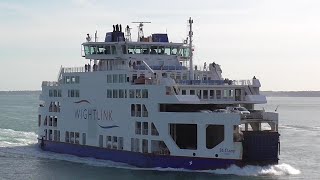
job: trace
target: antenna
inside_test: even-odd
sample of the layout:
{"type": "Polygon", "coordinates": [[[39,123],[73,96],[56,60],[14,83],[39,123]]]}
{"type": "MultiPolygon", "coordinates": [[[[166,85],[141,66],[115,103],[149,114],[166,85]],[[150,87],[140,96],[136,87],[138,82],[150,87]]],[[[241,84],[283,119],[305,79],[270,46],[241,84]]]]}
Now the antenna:
{"type": "Polygon", "coordinates": [[[95,41],[96,43],[98,38],[97,34],[97,31],[96,29],[95,36],[95,41]]]}
{"type": "Polygon", "coordinates": [[[189,41],[189,45],[190,61],[189,59],[190,63],[189,61],[190,71],[190,80],[194,80],[194,76],[193,63],[193,51],[192,44],[193,40],[192,42],[193,33],[192,29],[193,19],[192,21],[191,16],[188,21],[189,25],[189,35],[188,33],[189,41]]]}
{"type": "Polygon", "coordinates": [[[142,37],[143,39],[144,37],[143,29],[144,23],[152,23],[150,22],[131,22],[134,23],[138,23],[139,24],[138,29],[138,40],[136,41],[140,42],[142,37]]]}

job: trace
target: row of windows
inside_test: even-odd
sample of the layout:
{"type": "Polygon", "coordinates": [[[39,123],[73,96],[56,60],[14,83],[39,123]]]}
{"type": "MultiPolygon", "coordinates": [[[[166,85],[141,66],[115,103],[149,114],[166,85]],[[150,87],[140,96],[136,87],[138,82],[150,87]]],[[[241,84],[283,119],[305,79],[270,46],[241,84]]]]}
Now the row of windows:
{"type": "MultiPolygon", "coordinates": [[[[57,127],[57,121],[58,123],[57,119],[58,120],[57,116],[46,116],[44,120],[44,126],[50,126],[57,127]]],[[[41,125],[41,119],[39,124],[41,125]]]]}
{"type": "Polygon", "coordinates": [[[181,90],[181,94],[184,95],[196,95],[201,99],[220,99],[233,98],[235,95],[234,90],[230,89],[227,89],[223,90],[187,90],[181,90]]]}
{"type": "Polygon", "coordinates": [[[127,79],[127,75],[125,74],[108,74],[107,77],[107,83],[125,83],[127,79]]]}
{"type": "MultiPolygon", "coordinates": [[[[136,122],[135,125],[135,134],[139,135],[143,134],[141,135],[148,135],[149,133],[149,128],[148,124],[150,123],[146,122],[136,122]]],[[[151,135],[156,136],[160,135],[159,134],[154,124],[155,123],[151,123],[151,135]]]]}
{"type": "Polygon", "coordinates": [[[64,76],[63,79],[63,83],[66,84],[79,84],[80,82],[80,77],[78,76],[64,76]]]}
{"type": "Polygon", "coordinates": [[[123,150],[123,143],[124,145],[123,137],[111,136],[106,136],[105,139],[105,145],[104,142],[104,137],[103,135],[99,135],[99,147],[104,148],[102,147],[106,147],[108,149],[116,149],[123,150]]]}
{"type": "Polygon", "coordinates": [[[68,90],[68,97],[80,97],[80,93],[79,90],[75,90],[71,89],[73,90],[68,90]]]}
{"type": "MultiPolygon", "coordinates": [[[[151,46],[143,46],[127,45],[129,46],[122,45],[121,49],[123,54],[149,54],[170,55],[177,55],[185,57],[189,57],[190,51],[189,53],[189,48],[187,47],[180,48],[175,46],[166,46],[168,47],[162,46],[155,46],[157,45],[151,46]]],[[[113,45],[109,46],[105,45],[96,46],[93,45],[89,46],[84,46],[84,49],[85,55],[98,54],[105,54],[109,55],[113,54],[117,54],[116,47],[113,45]]]]}
{"type": "MultiPolygon", "coordinates": [[[[127,98],[127,90],[125,89],[107,89],[107,98],[127,98]]],[[[129,98],[148,98],[148,90],[146,89],[130,89],[129,92],[129,98]]]]}
{"type": "Polygon", "coordinates": [[[52,102],[50,102],[49,108],[49,112],[60,112],[60,103],[56,101],[52,102]]]}
{"type": "Polygon", "coordinates": [[[60,131],[58,130],[45,129],[44,131],[45,133],[44,139],[47,140],[60,142],[60,131]]]}
{"type": "Polygon", "coordinates": [[[113,45],[110,46],[106,45],[102,46],[103,45],[99,46],[84,46],[84,49],[85,55],[94,54],[117,54],[116,49],[117,48],[113,45]]]}
{"type": "Polygon", "coordinates": [[[50,89],[49,92],[49,97],[62,97],[62,91],[59,89],[50,89]]]}
{"type": "Polygon", "coordinates": [[[148,117],[148,111],[145,105],[143,104],[131,104],[131,116],[134,117],[148,117]]]}
{"type": "Polygon", "coordinates": [[[72,132],[66,131],[65,134],[65,142],[68,143],[76,144],[80,144],[79,141],[80,137],[80,133],[78,132],[72,132]]]}

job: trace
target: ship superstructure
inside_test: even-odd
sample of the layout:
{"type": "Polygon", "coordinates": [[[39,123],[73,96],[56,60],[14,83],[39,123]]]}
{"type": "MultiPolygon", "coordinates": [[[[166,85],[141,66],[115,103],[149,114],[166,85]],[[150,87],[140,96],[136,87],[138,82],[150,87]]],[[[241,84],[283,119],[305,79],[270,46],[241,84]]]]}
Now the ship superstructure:
{"type": "Polygon", "coordinates": [[[278,163],[279,140],[278,125],[278,113],[254,109],[255,104],[265,104],[267,98],[259,93],[260,81],[255,77],[249,80],[233,80],[222,77],[221,66],[213,62],[204,65],[201,69],[193,65],[192,28],[193,19],[189,18],[189,37],[184,43],[174,43],[170,42],[167,34],[159,33],[145,37],[143,31],[143,22],[139,22],[138,42],[131,41],[131,29],[128,25],[122,33],[122,25],[113,25],[113,31],[107,33],[103,42],[98,42],[96,37],[92,40],[91,35],[87,35],[86,42],[82,44],[82,55],[87,61],[83,67],[61,67],[57,81],[53,82],[43,81],[41,99],[38,121],[39,129],[38,135],[40,147],[44,150],[75,155],[109,160],[126,163],[139,167],[164,167],[192,169],[211,169],[226,168],[233,164],[241,166],[249,164],[265,165],[278,163]]]}

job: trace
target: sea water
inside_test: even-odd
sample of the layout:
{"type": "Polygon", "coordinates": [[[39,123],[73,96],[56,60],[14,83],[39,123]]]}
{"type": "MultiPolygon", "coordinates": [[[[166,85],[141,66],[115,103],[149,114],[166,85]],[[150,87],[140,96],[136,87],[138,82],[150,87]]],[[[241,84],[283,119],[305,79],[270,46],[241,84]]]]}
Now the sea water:
{"type": "Polygon", "coordinates": [[[148,169],[141,169],[126,164],[90,158],[82,158],[74,156],[41,151],[36,144],[37,140],[37,109],[39,105],[39,93],[0,93],[0,179],[129,179],[133,180],[138,179],[150,179],[154,180],[161,179],[190,179],[194,180],[217,179],[320,179],[320,98],[294,97],[268,97],[268,104],[256,106],[258,108],[273,111],[277,110],[280,115],[280,123],[279,127],[281,143],[281,152],[279,165],[267,166],[263,167],[257,166],[248,166],[241,168],[234,166],[226,169],[199,171],[191,171],[180,169],[164,169],[160,168],[148,169]]]}

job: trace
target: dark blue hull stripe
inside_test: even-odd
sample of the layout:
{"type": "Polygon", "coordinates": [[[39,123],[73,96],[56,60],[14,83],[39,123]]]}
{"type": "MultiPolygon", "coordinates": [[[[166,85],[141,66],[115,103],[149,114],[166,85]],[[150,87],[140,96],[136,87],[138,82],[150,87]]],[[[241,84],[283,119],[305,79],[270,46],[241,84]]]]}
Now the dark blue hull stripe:
{"type": "MultiPolygon", "coordinates": [[[[153,168],[157,167],[166,168],[179,168],[195,170],[219,169],[226,168],[234,164],[238,164],[240,162],[239,160],[227,159],[207,158],[203,158],[180,156],[170,156],[160,155],[146,154],[134,152],[118,150],[114,150],[103,148],[96,147],[92,146],[85,146],[79,145],[60,142],[48,141],[44,141],[44,145],[43,150],[66,154],[70,154],[82,157],[90,157],[124,163],[143,168],[153,168]]],[[[41,142],[39,139],[39,146],[41,142]]]]}

